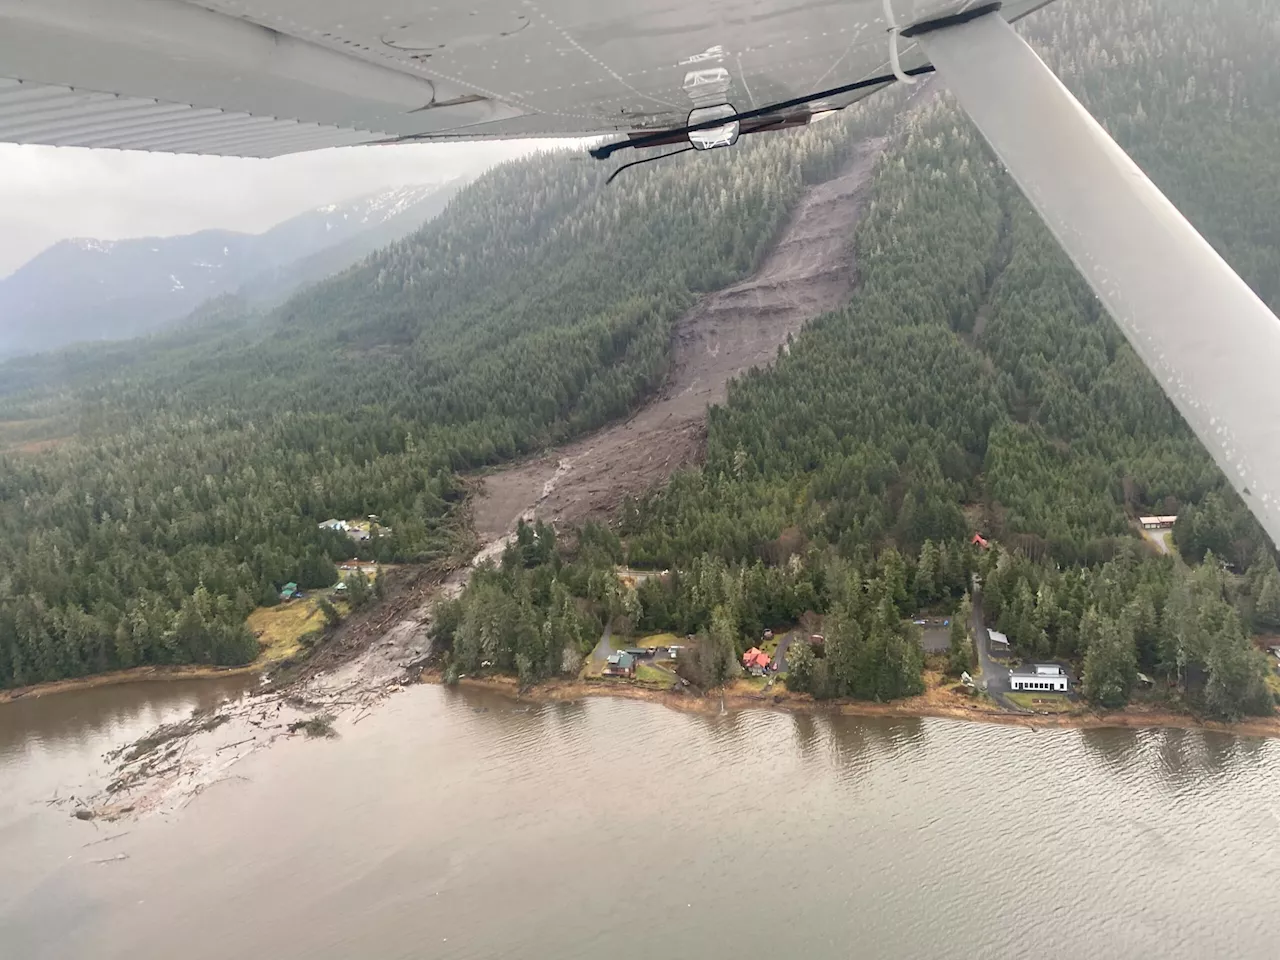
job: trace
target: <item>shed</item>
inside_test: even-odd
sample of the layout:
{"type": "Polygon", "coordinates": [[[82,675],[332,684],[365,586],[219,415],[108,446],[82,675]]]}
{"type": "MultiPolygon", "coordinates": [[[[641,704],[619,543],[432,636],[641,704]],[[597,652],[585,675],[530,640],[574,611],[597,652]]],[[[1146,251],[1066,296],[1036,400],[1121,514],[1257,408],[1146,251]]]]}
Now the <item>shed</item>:
{"type": "Polygon", "coordinates": [[[289,600],[294,598],[298,593],[298,586],[296,582],[287,582],[282,588],[279,595],[281,600],[289,600]]]}

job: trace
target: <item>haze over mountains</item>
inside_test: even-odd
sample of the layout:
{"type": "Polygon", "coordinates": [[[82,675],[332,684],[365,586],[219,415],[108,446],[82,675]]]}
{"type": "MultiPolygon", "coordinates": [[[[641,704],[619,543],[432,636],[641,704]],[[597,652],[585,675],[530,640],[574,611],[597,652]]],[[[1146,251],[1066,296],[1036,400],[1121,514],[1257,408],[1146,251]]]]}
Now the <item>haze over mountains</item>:
{"type": "Polygon", "coordinates": [[[261,306],[278,302],[298,288],[349,267],[374,250],[413,232],[443,209],[461,183],[412,185],[305,212],[257,235],[214,229],[181,236],[121,240],[71,239],[54,244],[0,283],[0,356],[12,356],[52,349],[81,341],[126,339],[154,331],[181,319],[212,298],[232,293],[261,306]]]}

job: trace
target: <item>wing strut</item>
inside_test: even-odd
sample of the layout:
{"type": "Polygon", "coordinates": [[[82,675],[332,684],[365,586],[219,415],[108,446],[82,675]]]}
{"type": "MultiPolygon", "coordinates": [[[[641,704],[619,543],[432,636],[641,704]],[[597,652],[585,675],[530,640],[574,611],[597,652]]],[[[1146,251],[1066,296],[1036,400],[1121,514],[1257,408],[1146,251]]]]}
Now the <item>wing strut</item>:
{"type": "Polygon", "coordinates": [[[1089,114],[1024,41],[998,14],[988,14],[966,23],[923,33],[919,39],[938,71],[1151,371],[1276,545],[1280,547],[1280,322],[1089,114]]]}

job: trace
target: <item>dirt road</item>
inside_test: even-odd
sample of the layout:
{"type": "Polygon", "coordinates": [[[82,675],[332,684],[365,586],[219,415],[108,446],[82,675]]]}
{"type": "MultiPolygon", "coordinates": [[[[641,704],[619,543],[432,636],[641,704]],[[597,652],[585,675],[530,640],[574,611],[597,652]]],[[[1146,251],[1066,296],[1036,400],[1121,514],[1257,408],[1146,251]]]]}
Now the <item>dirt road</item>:
{"type": "Polygon", "coordinates": [[[812,319],[845,303],[855,280],[851,233],[865,202],[870,173],[886,142],[878,138],[859,144],[843,174],[809,191],[772,252],[752,277],[706,297],[678,322],[674,334],[673,371],[659,395],[627,420],[536,458],[498,471],[485,478],[484,491],[475,504],[475,531],[487,542],[509,531],[520,517],[531,512],[546,520],[576,521],[610,515],[626,495],[636,495],[667,478],[678,469],[698,461],[703,455],[707,407],[725,400],[728,381],[754,367],[771,363],[779,346],[812,319]]]}
{"type": "Polygon", "coordinates": [[[972,590],[972,620],[971,627],[974,633],[975,645],[982,674],[980,687],[987,692],[994,702],[1007,711],[1018,713],[1028,712],[1008,699],[1010,669],[1003,664],[993,659],[990,655],[988,630],[986,626],[980,585],[975,581],[972,590]]]}

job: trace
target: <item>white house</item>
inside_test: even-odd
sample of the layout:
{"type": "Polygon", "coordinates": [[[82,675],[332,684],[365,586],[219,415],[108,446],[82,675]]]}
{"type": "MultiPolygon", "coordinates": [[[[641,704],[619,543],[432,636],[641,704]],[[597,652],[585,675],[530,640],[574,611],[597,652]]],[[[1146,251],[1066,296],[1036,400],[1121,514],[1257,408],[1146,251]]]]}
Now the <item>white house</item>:
{"type": "Polygon", "coordinates": [[[1056,664],[1036,664],[1030,667],[1021,667],[1010,674],[1010,687],[1014,692],[1023,691],[1068,692],[1069,680],[1063,668],[1056,664]]]}

